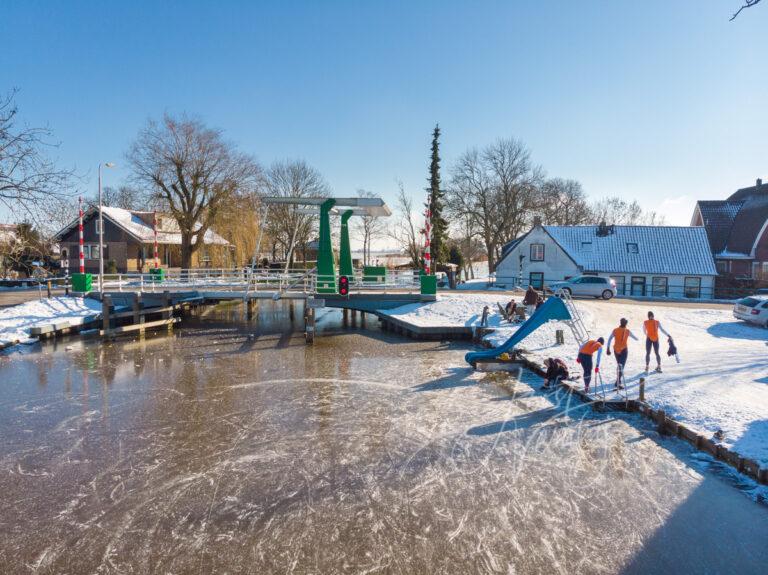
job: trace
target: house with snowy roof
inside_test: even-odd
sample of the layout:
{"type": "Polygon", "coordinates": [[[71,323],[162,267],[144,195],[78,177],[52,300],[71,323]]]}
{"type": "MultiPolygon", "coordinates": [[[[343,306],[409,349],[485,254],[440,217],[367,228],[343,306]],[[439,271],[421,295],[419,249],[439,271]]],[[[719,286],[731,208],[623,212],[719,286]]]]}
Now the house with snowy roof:
{"type": "Polygon", "coordinates": [[[595,275],[613,278],[616,283],[617,295],[688,298],[713,298],[716,269],[709,247],[706,231],[701,227],[663,226],[622,226],[618,225],[552,226],[542,225],[538,219],[530,231],[504,246],[502,257],[496,269],[496,284],[505,286],[530,285],[540,289],[555,281],[561,281],[577,275],[595,275]]]}
{"type": "MultiPolygon", "coordinates": [[[[113,207],[103,207],[105,262],[113,262],[119,273],[146,271],[152,266],[155,236],[155,212],[129,210],[113,207]]],[[[175,268],[181,266],[181,235],[177,222],[169,215],[157,212],[157,237],[160,266],[166,268],[175,268]]],[[[227,268],[233,263],[232,253],[233,245],[212,230],[207,230],[203,239],[203,245],[193,253],[193,267],[227,268]]],[[[85,212],[83,217],[84,253],[86,273],[98,273],[99,228],[98,207],[92,206],[85,212]]],[[[59,243],[62,265],[68,265],[70,270],[77,270],[79,265],[79,242],[78,219],[76,218],[53,237],[59,243]]]]}
{"type": "Polygon", "coordinates": [[[763,279],[768,280],[768,185],[757,179],[755,186],[741,188],[725,200],[698,201],[694,210],[691,225],[704,227],[717,268],[719,272],[740,278],[763,279]]]}

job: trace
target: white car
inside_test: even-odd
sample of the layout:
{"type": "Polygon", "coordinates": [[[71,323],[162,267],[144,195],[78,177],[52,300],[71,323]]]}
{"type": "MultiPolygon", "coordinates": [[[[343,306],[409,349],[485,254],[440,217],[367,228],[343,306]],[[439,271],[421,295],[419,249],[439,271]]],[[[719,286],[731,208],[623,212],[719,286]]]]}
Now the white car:
{"type": "Polygon", "coordinates": [[[739,300],[735,305],[733,313],[736,318],[768,328],[768,295],[754,295],[739,300]]]}
{"type": "Polygon", "coordinates": [[[559,282],[553,282],[548,285],[549,289],[555,292],[561,289],[575,296],[591,296],[607,300],[613,298],[616,294],[616,285],[614,280],[606,277],[587,275],[581,275],[559,282]]]}

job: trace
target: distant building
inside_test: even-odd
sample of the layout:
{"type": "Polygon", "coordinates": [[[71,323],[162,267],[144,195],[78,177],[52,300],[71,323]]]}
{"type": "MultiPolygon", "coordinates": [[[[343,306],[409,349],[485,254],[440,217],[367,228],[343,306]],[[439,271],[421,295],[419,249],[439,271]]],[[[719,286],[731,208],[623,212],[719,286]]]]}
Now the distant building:
{"type": "Polygon", "coordinates": [[[740,189],[725,200],[698,201],[690,225],[705,227],[711,251],[715,260],[718,272],[739,278],[768,279],[768,185],[757,179],[756,185],[740,189]]]}
{"type": "MultiPolygon", "coordinates": [[[[107,262],[114,261],[117,271],[123,273],[127,272],[148,271],[153,262],[154,237],[153,212],[131,211],[113,207],[103,207],[104,226],[105,266],[107,262]]],[[[181,264],[181,235],[176,221],[168,215],[158,213],[158,254],[162,268],[178,268],[181,264]]],[[[212,230],[208,230],[204,236],[204,245],[194,252],[192,262],[193,267],[227,268],[233,264],[231,244],[212,230]]],[[[90,207],[84,215],[84,247],[85,267],[87,272],[95,273],[99,270],[98,253],[99,245],[98,222],[98,207],[90,207]]],[[[55,235],[55,240],[60,244],[60,260],[68,262],[70,272],[77,271],[79,264],[79,243],[78,220],[76,219],[55,235]]]]}
{"type": "Polygon", "coordinates": [[[531,285],[539,289],[554,281],[560,281],[581,274],[611,277],[616,281],[617,295],[664,297],[713,298],[714,279],[717,274],[704,228],[698,227],[650,226],[543,226],[537,222],[529,232],[504,246],[502,258],[496,269],[496,285],[531,285]]]}

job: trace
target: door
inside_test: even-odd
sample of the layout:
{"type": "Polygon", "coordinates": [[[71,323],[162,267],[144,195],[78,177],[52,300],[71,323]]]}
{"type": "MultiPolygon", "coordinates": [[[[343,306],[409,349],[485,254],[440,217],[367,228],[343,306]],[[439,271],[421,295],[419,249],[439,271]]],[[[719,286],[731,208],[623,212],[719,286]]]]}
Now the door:
{"type": "Polygon", "coordinates": [[[630,295],[635,296],[646,296],[646,278],[643,276],[631,276],[631,290],[630,295]]]}
{"type": "Polygon", "coordinates": [[[689,298],[701,298],[701,277],[686,277],[684,281],[684,297],[689,298]]]}

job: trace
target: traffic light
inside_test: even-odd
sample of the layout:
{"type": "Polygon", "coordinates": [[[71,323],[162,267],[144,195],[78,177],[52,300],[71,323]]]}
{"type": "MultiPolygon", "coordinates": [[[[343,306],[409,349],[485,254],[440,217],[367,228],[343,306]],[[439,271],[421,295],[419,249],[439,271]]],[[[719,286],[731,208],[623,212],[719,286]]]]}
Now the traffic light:
{"type": "Polygon", "coordinates": [[[343,275],[339,277],[338,292],[340,295],[345,296],[349,294],[349,280],[347,276],[343,275]]]}

